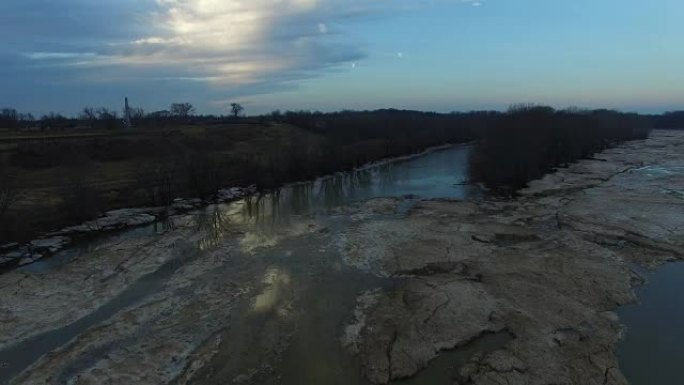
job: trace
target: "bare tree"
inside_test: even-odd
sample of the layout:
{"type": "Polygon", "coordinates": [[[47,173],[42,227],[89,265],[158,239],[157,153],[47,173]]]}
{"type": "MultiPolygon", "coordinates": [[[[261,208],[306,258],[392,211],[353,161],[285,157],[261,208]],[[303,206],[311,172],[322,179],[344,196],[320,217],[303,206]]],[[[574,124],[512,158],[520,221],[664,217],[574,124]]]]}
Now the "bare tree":
{"type": "Polygon", "coordinates": [[[40,125],[41,129],[52,129],[59,128],[64,129],[64,125],[69,120],[64,116],[58,113],[51,112],[46,115],[43,115],[40,119],[40,125]]]}
{"type": "Polygon", "coordinates": [[[149,168],[142,169],[138,172],[137,179],[139,188],[145,192],[149,204],[153,206],[170,206],[173,201],[174,194],[177,194],[177,183],[176,179],[179,172],[178,164],[172,161],[167,161],[158,163],[149,168]]]}
{"type": "Polygon", "coordinates": [[[97,120],[97,113],[94,107],[84,107],[79,117],[81,119],[87,121],[91,128],[96,120],[97,120]]]}
{"type": "Polygon", "coordinates": [[[98,119],[103,120],[116,120],[118,116],[117,112],[113,110],[109,110],[108,108],[104,107],[99,107],[96,112],[98,119]]]}
{"type": "Polygon", "coordinates": [[[76,167],[73,172],[67,179],[67,183],[61,195],[62,201],[62,212],[71,220],[75,222],[81,222],[96,217],[99,211],[100,203],[100,197],[98,192],[95,187],[91,184],[90,177],[91,169],[87,166],[76,167]]]}
{"type": "Polygon", "coordinates": [[[187,185],[189,189],[195,193],[197,197],[204,199],[208,199],[217,192],[220,187],[220,172],[221,168],[216,159],[205,153],[198,152],[191,154],[186,159],[185,164],[187,185]]]}
{"type": "Polygon", "coordinates": [[[238,118],[244,109],[245,108],[241,105],[237,103],[231,103],[231,114],[232,114],[234,118],[238,118]]]}
{"type": "Polygon", "coordinates": [[[10,176],[0,171],[0,221],[6,218],[5,216],[13,204],[16,200],[18,195],[16,189],[15,189],[10,176]]]}
{"type": "Polygon", "coordinates": [[[181,118],[186,118],[194,114],[195,110],[194,106],[191,104],[186,102],[184,103],[173,103],[170,107],[170,111],[173,116],[181,118]]]}
{"type": "Polygon", "coordinates": [[[19,114],[19,120],[26,123],[35,121],[35,118],[33,114],[29,113],[23,113],[19,114]]]}
{"type": "Polygon", "coordinates": [[[10,108],[3,108],[0,112],[0,119],[14,121],[18,120],[18,113],[16,109],[10,108]]]}
{"type": "Polygon", "coordinates": [[[0,110],[0,127],[16,127],[18,123],[18,114],[16,110],[12,108],[4,108],[0,110]]]}
{"type": "Polygon", "coordinates": [[[155,111],[148,114],[147,115],[148,118],[157,119],[167,119],[171,117],[172,115],[170,111],[166,110],[162,110],[160,111],[155,111]]]}
{"type": "Polygon", "coordinates": [[[93,121],[97,119],[97,113],[94,107],[84,107],[80,115],[80,118],[84,120],[93,121]]]}
{"type": "Polygon", "coordinates": [[[128,109],[130,114],[131,119],[135,120],[139,120],[144,118],[145,117],[145,113],[143,109],[141,108],[132,107],[128,109]]]}

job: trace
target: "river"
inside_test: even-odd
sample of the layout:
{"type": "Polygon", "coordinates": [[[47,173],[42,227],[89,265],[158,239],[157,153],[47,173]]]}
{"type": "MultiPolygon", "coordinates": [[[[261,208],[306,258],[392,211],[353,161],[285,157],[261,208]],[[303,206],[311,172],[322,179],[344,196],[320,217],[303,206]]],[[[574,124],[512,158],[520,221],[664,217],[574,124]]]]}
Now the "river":
{"type": "MultiPolygon", "coordinates": [[[[268,361],[280,374],[280,384],[317,383],[336,384],[365,383],[355,362],[340,349],[339,334],[353,312],[357,296],[364,291],[397,283],[342,264],[337,251],[326,249],[324,244],[314,236],[308,236],[304,245],[300,239],[288,239],[281,234],[305,223],[327,229],[343,228],[348,219],[344,214],[345,208],[375,198],[395,197],[403,199],[403,208],[407,210],[417,200],[427,198],[467,199],[479,195],[480,191],[467,183],[469,146],[461,145],[430,151],[422,155],[372,165],[352,172],[339,173],[310,182],[291,184],[273,192],[249,197],[232,203],[213,205],[173,220],[84,241],[52,257],[22,268],[27,274],[46,275],[86,258],[100,249],[139,238],[165,237],[174,232],[178,222],[191,221],[202,235],[195,244],[173,248],[183,259],[173,258],[152,272],[141,277],[94,311],[63,327],[41,333],[0,352],[0,380],[6,381],[36,362],[45,354],[60,349],[87,330],[107,321],[125,309],[138,306],[147,298],[160,292],[171,276],[192,260],[200,260],[223,244],[238,242],[241,250],[231,257],[258,266],[256,279],[263,275],[265,289],[253,299],[237,305],[237,315],[223,332],[233,343],[217,355],[229,362],[219,370],[221,378],[255,377],[255,372],[241,373],[242,368],[259,366],[261,361],[268,361]],[[296,308],[296,324],[279,320],[278,315],[267,310],[283,303],[296,308]],[[273,358],[254,346],[270,343],[284,345],[273,358]],[[266,339],[261,335],[270,332],[277,334],[266,339]]],[[[74,366],[86,366],[98,360],[96,356],[68,365],[61,377],[66,378],[74,366]]],[[[224,266],[226,280],[237,274],[224,266]]],[[[95,349],[90,351],[91,355],[108,354],[95,349]]],[[[391,215],[403,215],[401,211],[391,215]]]]}
{"type": "MultiPolygon", "coordinates": [[[[432,151],[422,155],[378,164],[351,172],[339,173],[310,182],[288,185],[276,191],[206,208],[163,222],[85,241],[48,259],[23,267],[21,272],[35,278],[65,271],[82,261],[108,254],[120,245],[142,240],[151,244],[181,234],[156,268],[137,277],[93,310],[59,327],[46,329],[0,351],[0,383],[15,378],[26,384],[41,378],[41,372],[64,383],[103,367],[113,373],[119,363],[132,373],[145,372],[134,367],[160,347],[164,339],[176,335],[199,352],[214,337],[221,342],[202,367],[193,370],[192,383],[335,384],[367,384],[357,361],[341,348],[340,335],[353,316],[359,294],[401,286],[401,278],[382,277],[343,261],[339,248],[331,247],[330,234],[344,233],[359,211],[351,210],[375,198],[400,198],[397,210],[372,215],[402,217],[421,199],[441,198],[467,200],[479,197],[484,193],[467,182],[470,146],[462,145],[432,151]],[[135,322],[134,332],[115,331],[113,325],[127,324],[130,314],[171,298],[177,302],[163,309],[163,318],[175,320],[172,326],[157,327],[157,313],[135,322]],[[191,306],[183,303],[199,302],[206,297],[220,302],[221,293],[199,294],[209,286],[221,285],[226,281],[237,299],[209,305],[198,313],[184,314],[191,306]],[[208,265],[196,277],[179,289],[173,281],[199,262],[208,265]],[[199,313],[207,329],[191,329],[199,313]],[[135,351],[142,359],[133,358],[128,352],[135,351]]],[[[681,286],[682,264],[661,269],[639,293],[644,305],[624,307],[619,314],[629,329],[619,348],[621,368],[632,384],[671,384],[681,362],[684,337],[677,323],[684,315],[681,286]]],[[[406,383],[450,384],[455,363],[465,363],[472,354],[499,349],[511,340],[510,334],[495,334],[462,349],[442,355],[428,369],[406,383]]],[[[188,373],[187,366],[174,371],[170,378],[188,373]]]]}
{"type": "Polygon", "coordinates": [[[643,273],[648,280],[647,284],[637,289],[640,303],[626,306],[619,311],[621,320],[627,327],[625,337],[620,343],[618,349],[621,369],[632,385],[667,385],[683,383],[681,366],[684,361],[684,330],[683,326],[684,316],[684,263],[675,263],[662,266],[655,271],[643,273]]]}

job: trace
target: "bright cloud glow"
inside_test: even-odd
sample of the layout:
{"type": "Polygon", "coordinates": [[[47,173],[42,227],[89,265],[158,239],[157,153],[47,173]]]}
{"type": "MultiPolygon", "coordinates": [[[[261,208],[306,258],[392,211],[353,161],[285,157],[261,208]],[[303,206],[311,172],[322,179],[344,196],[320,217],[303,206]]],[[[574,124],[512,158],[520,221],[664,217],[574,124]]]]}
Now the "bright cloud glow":
{"type": "Polygon", "coordinates": [[[257,82],[272,75],[290,71],[305,71],[325,67],[360,58],[362,53],[351,45],[339,43],[326,36],[330,27],[321,18],[335,18],[329,12],[329,2],[314,0],[157,0],[159,10],[151,17],[159,34],[139,38],[131,42],[129,51],[118,55],[113,59],[117,64],[175,66],[182,67],[197,76],[215,83],[242,84],[257,82]]]}
{"type": "Polygon", "coordinates": [[[233,85],[237,86],[317,76],[317,71],[342,64],[349,65],[365,56],[358,42],[349,41],[344,32],[331,34],[331,25],[370,14],[427,5],[434,2],[399,0],[170,0],[156,0],[157,9],[148,16],[150,35],[137,37],[126,44],[112,45],[112,51],[77,63],[83,65],[114,65],[147,68],[162,67],[168,72],[178,72],[178,79],[192,79],[210,82],[215,85],[233,85]]]}
{"type": "MultiPolygon", "coordinates": [[[[316,0],[147,0],[151,2],[141,14],[136,15],[140,32],[130,39],[106,41],[93,53],[30,52],[23,55],[29,59],[50,62],[60,66],[71,65],[94,68],[125,68],[141,77],[205,83],[229,90],[244,89],[250,85],[253,89],[276,88],[295,81],[318,76],[330,68],[354,68],[368,54],[362,48],[367,41],[354,41],[349,32],[353,32],[353,21],[366,17],[411,11],[440,2],[456,4],[460,2],[471,4],[468,0],[316,0]]],[[[397,57],[402,58],[403,54],[398,52],[397,57]]]]}

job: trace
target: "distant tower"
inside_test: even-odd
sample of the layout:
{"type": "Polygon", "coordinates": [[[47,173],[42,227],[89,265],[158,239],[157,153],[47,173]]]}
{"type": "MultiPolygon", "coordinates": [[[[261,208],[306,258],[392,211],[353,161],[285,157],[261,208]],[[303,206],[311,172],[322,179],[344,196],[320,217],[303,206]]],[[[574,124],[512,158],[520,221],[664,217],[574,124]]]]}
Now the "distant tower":
{"type": "Polygon", "coordinates": [[[124,118],[124,124],[125,128],[132,128],[132,123],[131,121],[130,110],[127,96],[125,99],[124,118]]]}

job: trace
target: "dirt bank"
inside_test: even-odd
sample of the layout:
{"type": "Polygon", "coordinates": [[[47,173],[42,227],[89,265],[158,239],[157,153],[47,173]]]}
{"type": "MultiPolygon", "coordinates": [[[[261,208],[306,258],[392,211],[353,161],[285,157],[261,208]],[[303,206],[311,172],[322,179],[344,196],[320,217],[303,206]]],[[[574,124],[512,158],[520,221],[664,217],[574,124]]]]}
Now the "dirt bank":
{"type": "Polygon", "coordinates": [[[506,346],[491,353],[478,355],[453,373],[454,384],[626,384],[613,351],[623,329],[614,311],[620,306],[634,300],[632,289],[641,279],[629,268],[633,262],[649,266],[684,257],[684,132],[656,131],[649,140],[629,143],[536,181],[517,200],[466,202],[426,201],[417,205],[406,218],[364,221],[347,232],[341,245],[348,261],[385,276],[402,277],[402,284],[394,291],[375,293],[369,305],[368,294],[361,299],[357,325],[350,327],[344,341],[359,355],[368,376],[376,384],[414,375],[442,351],[459,347],[485,334],[504,330],[516,337],[506,346]]]}

